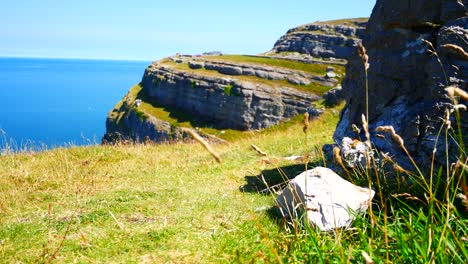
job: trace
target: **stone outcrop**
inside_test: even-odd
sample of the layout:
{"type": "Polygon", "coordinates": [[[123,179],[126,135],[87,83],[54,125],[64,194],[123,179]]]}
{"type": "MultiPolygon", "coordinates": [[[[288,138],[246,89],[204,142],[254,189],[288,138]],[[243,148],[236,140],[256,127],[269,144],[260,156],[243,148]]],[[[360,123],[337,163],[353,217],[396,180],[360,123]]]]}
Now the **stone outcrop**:
{"type": "Polygon", "coordinates": [[[352,54],[353,49],[364,35],[367,19],[347,19],[347,20],[323,22],[318,22],[304,25],[291,29],[275,43],[272,51],[276,53],[287,52],[297,52],[303,54],[311,55],[312,57],[346,59],[352,54]]]}
{"type": "MultiPolygon", "coordinates": [[[[364,138],[363,129],[360,136],[352,130],[353,123],[361,128],[361,115],[366,113],[366,103],[368,103],[369,115],[369,127],[372,143],[383,152],[388,152],[396,157],[400,163],[410,166],[399,146],[384,132],[385,140],[374,130],[379,126],[393,126],[396,132],[403,138],[405,146],[420,165],[426,165],[431,162],[433,150],[436,149],[436,160],[445,161],[445,141],[437,135],[444,124],[447,111],[453,110],[453,104],[444,88],[454,86],[467,91],[468,64],[466,54],[468,50],[468,19],[467,14],[468,0],[433,0],[429,1],[419,0],[410,1],[394,0],[378,0],[368,24],[367,33],[363,37],[363,44],[367,50],[370,67],[368,71],[368,102],[366,102],[366,78],[362,58],[356,52],[349,60],[346,77],[343,83],[343,93],[347,102],[333,138],[339,143],[346,136],[354,138],[364,138]]],[[[461,133],[467,143],[468,128],[466,111],[461,111],[461,133]]],[[[454,160],[459,153],[459,148],[452,139],[449,139],[450,159],[454,160]]],[[[457,127],[454,113],[449,118],[453,127],[457,127]]],[[[462,99],[460,103],[467,104],[462,99]]]]}
{"type": "Polygon", "coordinates": [[[131,141],[134,142],[145,142],[149,141],[160,142],[170,142],[183,140],[188,137],[182,130],[173,126],[168,122],[163,121],[142,112],[138,110],[138,104],[128,93],[122,101],[121,105],[115,108],[110,112],[106,122],[106,129],[107,131],[103,138],[103,142],[107,143],[131,141]]]}
{"type": "Polygon", "coordinates": [[[168,67],[155,63],[146,69],[142,82],[143,89],[148,98],[160,104],[176,108],[203,119],[219,128],[229,128],[241,130],[260,129],[268,127],[306,111],[311,107],[311,102],[321,99],[318,95],[286,87],[273,87],[269,85],[225,77],[201,75],[168,67]]]}
{"type": "Polygon", "coordinates": [[[304,172],[297,176],[289,182],[288,186],[277,196],[276,203],[280,209],[282,216],[291,219],[302,219],[308,222],[322,231],[326,231],[349,227],[356,215],[365,213],[371,202],[375,192],[371,190],[357,186],[345,180],[328,168],[318,167],[304,172]]]}
{"type": "Polygon", "coordinates": [[[332,87],[337,84],[337,80],[335,78],[339,77],[332,71],[322,76],[309,74],[301,71],[293,70],[289,70],[285,68],[271,67],[260,65],[237,63],[231,63],[219,61],[204,60],[196,58],[188,61],[188,64],[191,69],[197,69],[204,68],[208,70],[214,70],[222,74],[236,76],[240,75],[249,76],[255,76],[263,79],[272,80],[287,80],[289,83],[297,85],[307,85],[313,82],[319,83],[320,85],[332,87]],[[330,73],[334,74],[332,76],[326,75],[330,73]]]}

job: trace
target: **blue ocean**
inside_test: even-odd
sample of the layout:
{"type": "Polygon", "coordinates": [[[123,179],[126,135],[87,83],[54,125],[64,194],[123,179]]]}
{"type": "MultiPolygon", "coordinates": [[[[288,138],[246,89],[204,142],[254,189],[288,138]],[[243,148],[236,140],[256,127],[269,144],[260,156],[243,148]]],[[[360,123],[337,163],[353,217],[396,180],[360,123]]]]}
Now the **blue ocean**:
{"type": "Polygon", "coordinates": [[[105,131],[105,123],[107,114],[116,103],[125,95],[129,88],[140,81],[145,68],[151,62],[137,61],[122,61],[100,60],[16,58],[0,58],[0,150],[7,146],[16,150],[28,149],[41,150],[65,146],[99,144],[105,131]]]}

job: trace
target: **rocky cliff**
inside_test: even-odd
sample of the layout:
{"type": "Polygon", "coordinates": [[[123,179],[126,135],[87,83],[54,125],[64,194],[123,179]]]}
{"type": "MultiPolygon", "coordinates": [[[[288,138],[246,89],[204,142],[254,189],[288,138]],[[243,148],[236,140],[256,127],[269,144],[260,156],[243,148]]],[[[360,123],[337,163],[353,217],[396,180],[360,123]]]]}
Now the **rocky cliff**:
{"type": "MultiPolygon", "coordinates": [[[[421,165],[431,163],[433,150],[437,150],[436,160],[444,161],[445,143],[443,136],[447,123],[447,111],[454,111],[454,103],[445,89],[449,85],[467,91],[468,57],[468,33],[467,0],[433,0],[429,1],[419,0],[406,1],[400,0],[378,0],[368,24],[367,32],[363,37],[363,44],[367,50],[370,67],[368,71],[368,102],[366,102],[365,73],[362,59],[357,52],[350,58],[347,68],[347,74],[343,84],[343,90],[347,103],[341,114],[341,118],[334,135],[336,141],[340,143],[344,136],[355,138],[364,138],[364,134],[358,135],[352,129],[352,124],[361,125],[361,115],[366,113],[366,104],[368,103],[371,139],[378,149],[396,156],[404,164],[408,164],[399,146],[388,137],[384,140],[375,130],[377,126],[391,125],[403,139],[406,147],[421,165]],[[439,133],[442,127],[442,138],[439,133]]],[[[460,118],[461,127],[460,131],[465,143],[467,142],[468,128],[466,111],[462,111],[460,118]]],[[[451,160],[455,160],[460,151],[466,151],[462,145],[461,149],[449,136],[449,145],[451,160]]],[[[457,126],[457,121],[453,112],[449,117],[452,128],[449,132],[453,133],[457,126]]],[[[459,103],[467,104],[462,98],[459,103]]]]}
{"type": "Polygon", "coordinates": [[[319,114],[312,103],[319,100],[324,92],[338,84],[343,76],[344,67],[337,65],[306,64],[271,58],[251,56],[184,56],[178,55],[152,63],[145,71],[141,83],[133,88],[122,101],[110,113],[106,123],[107,129],[104,141],[109,142],[128,139],[135,141],[151,140],[160,142],[185,139],[185,135],[180,129],[180,123],[188,122],[192,125],[221,130],[229,129],[240,130],[254,130],[266,128],[288,120],[296,115],[308,112],[311,117],[319,114]]]}
{"type": "MultiPolygon", "coordinates": [[[[191,72],[177,69],[157,62],[146,69],[142,82],[143,89],[149,98],[162,104],[173,107],[192,114],[210,123],[219,128],[228,128],[240,130],[261,129],[276,124],[285,119],[303,113],[312,106],[311,102],[321,99],[318,95],[290,87],[286,85],[276,87],[271,84],[261,82],[261,80],[288,80],[295,83],[309,84],[316,79],[323,85],[333,86],[337,81],[328,80],[319,76],[313,76],[300,72],[287,70],[283,71],[268,67],[251,67],[239,64],[235,65],[208,61],[202,61],[207,72],[212,71],[223,74],[224,76],[199,73],[195,70],[191,72]],[[256,81],[243,80],[233,76],[255,76],[260,79],[256,81]]],[[[189,65],[201,62],[188,61],[189,65]]]]}
{"type": "Polygon", "coordinates": [[[358,42],[358,36],[362,34],[365,19],[326,22],[310,24],[293,29],[275,45],[274,51],[262,56],[224,55],[218,52],[201,56],[177,55],[153,63],[146,69],[140,84],[132,89],[127,95],[109,114],[106,124],[107,132],[103,139],[104,143],[124,140],[141,141],[178,141],[186,138],[181,127],[199,128],[199,132],[207,137],[219,136],[227,130],[254,130],[263,129],[281,123],[307,111],[312,118],[321,112],[315,108],[313,103],[321,99],[324,94],[332,88],[339,86],[344,76],[344,66],[346,61],[332,58],[344,58],[348,56],[352,47],[358,42]],[[297,51],[300,56],[291,58],[289,53],[285,55],[283,51],[297,51]],[[300,44],[294,38],[302,35],[300,44]]]}
{"type": "Polygon", "coordinates": [[[353,50],[364,34],[367,23],[367,18],[351,19],[312,23],[304,25],[288,30],[286,34],[279,39],[275,44],[272,50],[273,53],[288,55],[288,53],[295,52],[312,56],[318,58],[325,58],[346,59],[352,54],[353,50]]]}

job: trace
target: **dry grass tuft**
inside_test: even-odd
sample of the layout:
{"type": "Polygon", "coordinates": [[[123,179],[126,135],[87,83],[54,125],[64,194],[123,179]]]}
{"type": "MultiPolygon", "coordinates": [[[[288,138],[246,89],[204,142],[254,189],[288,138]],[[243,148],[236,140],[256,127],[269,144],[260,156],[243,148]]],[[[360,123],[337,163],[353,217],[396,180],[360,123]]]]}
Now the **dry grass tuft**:
{"type": "Polygon", "coordinates": [[[194,131],[190,129],[183,128],[182,130],[187,133],[195,140],[199,142],[214,158],[218,163],[222,163],[222,160],[219,154],[214,151],[214,150],[205,139],[202,138],[199,134],[194,131]]]}
{"type": "Polygon", "coordinates": [[[259,147],[253,144],[251,144],[252,149],[256,151],[259,155],[263,156],[267,156],[267,153],[259,148],[259,147]]]}
{"type": "Polygon", "coordinates": [[[372,264],[374,263],[372,259],[365,251],[361,251],[361,253],[366,263],[367,264],[372,264]]]}

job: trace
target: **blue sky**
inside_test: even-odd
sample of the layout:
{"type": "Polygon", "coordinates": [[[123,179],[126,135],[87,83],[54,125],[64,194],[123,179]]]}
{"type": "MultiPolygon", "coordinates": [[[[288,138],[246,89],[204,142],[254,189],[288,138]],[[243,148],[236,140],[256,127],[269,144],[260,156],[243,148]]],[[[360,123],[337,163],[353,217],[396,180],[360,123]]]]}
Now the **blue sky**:
{"type": "Polygon", "coordinates": [[[82,0],[78,1],[64,0],[15,0],[2,2],[0,10],[0,56],[17,57],[88,58],[154,60],[177,53],[197,54],[206,51],[219,50],[225,53],[241,54],[256,54],[271,49],[275,41],[289,29],[298,25],[312,22],[344,18],[369,16],[376,0],[360,0],[356,1],[344,0],[294,0],[290,1],[270,0],[238,0],[228,1],[200,0],[196,1],[180,0],[153,1],[147,0],[124,1],[118,0],[82,0]]]}

